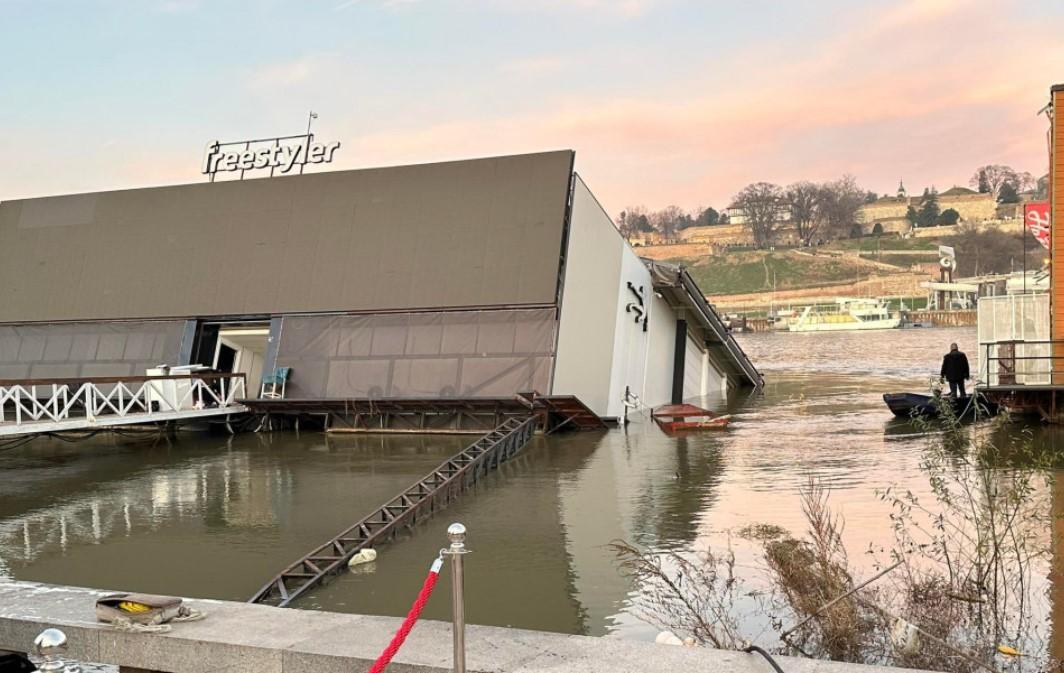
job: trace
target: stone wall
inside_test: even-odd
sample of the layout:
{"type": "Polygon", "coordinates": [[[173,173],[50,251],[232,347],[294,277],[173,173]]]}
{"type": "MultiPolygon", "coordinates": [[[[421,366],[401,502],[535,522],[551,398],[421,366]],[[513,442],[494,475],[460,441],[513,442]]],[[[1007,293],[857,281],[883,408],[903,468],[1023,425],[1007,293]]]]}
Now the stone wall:
{"type": "Polygon", "coordinates": [[[872,203],[863,205],[858,212],[858,220],[863,223],[872,223],[878,221],[895,218],[904,218],[907,212],[910,202],[909,198],[887,197],[878,200],[872,203]]]}
{"type": "MultiPolygon", "coordinates": [[[[1018,220],[989,219],[984,221],[973,223],[966,223],[965,226],[973,226],[981,231],[995,229],[1009,233],[1020,233],[1022,226],[1022,222],[1018,220]]],[[[913,235],[918,238],[930,238],[945,237],[956,235],[962,226],[956,225],[954,226],[930,227],[917,228],[913,230],[913,235]]]]}
{"type": "MultiPolygon", "coordinates": [[[[402,623],[402,619],[272,607],[227,601],[189,600],[189,605],[206,613],[204,621],[175,624],[169,634],[120,631],[96,621],[93,612],[94,600],[109,592],[24,582],[0,582],[0,649],[24,653],[31,648],[35,636],[49,626],[62,629],[68,637],[68,656],[78,661],[119,666],[121,670],[136,669],[174,673],[347,673],[367,670],[402,623]]],[[[473,673],[488,671],[496,673],[674,673],[678,671],[727,671],[731,673],[761,673],[771,669],[759,655],[705,648],[690,648],[610,638],[599,638],[471,625],[466,632],[467,670],[473,673]]],[[[388,669],[396,673],[450,673],[452,662],[452,639],[450,623],[420,621],[388,669]]],[[[920,673],[912,669],[858,665],[780,656],[775,659],[787,673],[920,673]]],[[[438,591],[433,600],[448,600],[447,594],[438,591]]],[[[412,594],[416,587],[396,588],[412,594]]]]}
{"type": "Polygon", "coordinates": [[[939,202],[940,210],[954,209],[959,213],[962,220],[968,222],[979,222],[994,219],[997,207],[997,203],[991,194],[963,194],[961,195],[939,195],[939,202]]]}
{"type": "MultiPolygon", "coordinates": [[[[968,222],[980,222],[996,218],[997,203],[990,194],[939,194],[938,201],[940,210],[954,209],[958,212],[962,220],[968,222]]],[[[921,197],[892,197],[882,198],[872,203],[862,206],[858,213],[858,220],[864,225],[905,217],[910,206],[919,210],[921,203],[921,197]]]]}
{"type": "MultiPolygon", "coordinates": [[[[713,246],[749,246],[754,244],[753,236],[748,226],[739,224],[691,227],[678,232],[678,236],[682,241],[690,243],[700,243],[713,246]]],[[[799,241],[797,230],[792,225],[784,224],[777,228],[776,241],[777,245],[797,245],[799,241]]]]}

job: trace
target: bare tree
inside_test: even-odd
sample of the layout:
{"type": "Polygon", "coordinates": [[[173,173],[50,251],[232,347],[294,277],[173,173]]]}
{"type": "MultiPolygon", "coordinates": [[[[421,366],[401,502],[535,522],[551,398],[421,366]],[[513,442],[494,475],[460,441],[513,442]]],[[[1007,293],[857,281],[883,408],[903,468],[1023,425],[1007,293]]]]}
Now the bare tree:
{"type": "Polygon", "coordinates": [[[671,205],[650,215],[651,224],[661,233],[664,238],[669,239],[674,238],[677,230],[684,228],[683,223],[685,214],[682,209],[675,205],[671,205]]]}
{"type": "MultiPolygon", "coordinates": [[[[628,206],[622,214],[623,218],[623,223],[626,228],[629,236],[639,233],[648,233],[653,231],[648,219],[647,210],[644,206],[628,206]]],[[[622,222],[619,218],[618,225],[620,226],[622,222]]]]}
{"type": "Polygon", "coordinates": [[[771,245],[774,241],[777,227],[783,218],[784,190],[777,185],[764,182],[758,182],[746,186],[733,198],[733,207],[741,210],[746,225],[751,231],[756,246],[760,248],[771,245]]]}
{"type": "Polygon", "coordinates": [[[1041,200],[1048,199],[1048,182],[1049,176],[1046,174],[1036,180],[1035,193],[1035,198],[1041,200]]]}
{"type": "Polygon", "coordinates": [[[808,246],[818,232],[821,224],[820,203],[820,187],[809,181],[801,181],[791,185],[786,189],[785,198],[790,206],[791,220],[797,231],[800,240],[808,246]]]}
{"type": "Polygon", "coordinates": [[[1030,173],[1025,171],[1023,172],[1017,173],[1017,180],[1014,185],[1018,192],[1033,191],[1037,189],[1038,183],[1037,179],[1030,173]]]}
{"type": "Polygon", "coordinates": [[[983,188],[989,188],[989,192],[996,199],[1002,186],[1006,183],[1010,183],[1015,187],[1019,187],[1021,180],[1020,175],[1011,167],[1004,165],[986,165],[977,169],[970,180],[970,186],[978,189],[982,183],[983,188]]]}
{"type": "Polygon", "coordinates": [[[846,237],[850,236],[856,222],[856,216],[865,199],[866,193],[858,186],[855,178],[850,175],[845,175],[840,179],[822,184],[819,191],[819,208],[823,223],[822,228],[829,236],[838,237],[846,237]]]}

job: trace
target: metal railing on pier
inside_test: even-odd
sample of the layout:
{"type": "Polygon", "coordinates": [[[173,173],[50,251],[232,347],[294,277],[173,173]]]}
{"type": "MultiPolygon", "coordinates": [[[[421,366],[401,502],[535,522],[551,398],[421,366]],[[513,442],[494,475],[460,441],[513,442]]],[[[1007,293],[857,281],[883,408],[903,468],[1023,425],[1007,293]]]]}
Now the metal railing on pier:
{"type": "Polygon", "coordinates": [[[246,397],[245,375],[241,373],[192,373],[185,375],[34,379],[18,380],[0,380],[0,436],[62,431],[171,420],[242,412],[246,409],[237,400],[246,397]]]}
{"type": "Polygon", "coordinates": [[[485,475],[516,454],[532,437],[538,422],[535,417],[523,419],[509,419],[451,458],[440,464],[437,468],[369,515],[310,552],[278,574],[249,599],[249,603],[262,603],[284,607],[344,568],[356,553],[393,537],[403,527],[411,527],[443,507],[485,475]]]}
{"type": "Polygon", "coordinates": [[[1064,384],[1064,340],[1041,340],[1033,341],[1011,340],[983,344],[983,355],[980,370],[986,387],[1013,386],[1047,386],[1055,383],[1064,384]]]}

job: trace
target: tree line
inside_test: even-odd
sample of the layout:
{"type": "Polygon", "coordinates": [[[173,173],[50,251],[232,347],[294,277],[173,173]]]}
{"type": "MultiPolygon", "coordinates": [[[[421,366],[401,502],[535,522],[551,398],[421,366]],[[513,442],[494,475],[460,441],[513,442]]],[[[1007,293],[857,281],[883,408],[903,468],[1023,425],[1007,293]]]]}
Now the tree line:
{"type": "Polygon", "coordinates": [[[741,211],[743,222],[750,231],[757,247],[773,246],[781,229],[789,225],[793,228],[802,245],[811,245],[818,241],[852,236],[857,214],[862,205],[876,200],[875,194],[861,188],[853,176],[846,175],[836,180],[819,183],[801,181],[785,187],[765,182],[752,183],[740,190],[732,200],[732,207],[741,211]]]}
{"type": "Polygon", "coordinates": [[[969,180],[969,186],[981,193],[990,194],[998,201],[1002,203],[1019,203],[1019,193],[1033,191],[1036,199],[1045,199],[1048,188],[1048,175],[1036,180],[1030,172],[1018,172],[1010,166],[997,164],[988,164],[977,169],[969,180]]]}
{"type": "Polygon", "coordinates": [[[658,232],[668,239],[674,238],[677,232],[692,226],[710,226],[720,224],[727,224],[727,216],[710,207],[700,208],[693,212],[687,212],[677,206],[672,205],[658,211],[648,211],[644,206],[630,206],[619,214],[616,224],[621,233],[627,237],[640,233],[658,232]]]}
{"type": "MultiPolygon", "coordinates": [[[[820,241],[857,235],[857,214],[862,205],[875,202],[880,198],[875,192],[862,189],[852,175],[845,175],[839,179],[825,182],[800,181],[785,187],[767,182],[757,182],[747,185],[734,196],[728,209],[722,212],[712,207],[700,207],[693,211],[686,211],[674,205],[653,212],[642,206],[630,206],[620,213],[615,224],[626,238],[641,233],[657,232],[667,240],[675,239],[680,231],[693,226],[710,226],[730,223],[728,211],[737,214],[736,220],[748,228],[757,248],[774,245],[781,230],[792,227],[802,245],[808,246],[820,241]]],[[[1036,180],[1030,173],[1017,171],[1008,165],[989,164],[977,168],[969,182],[979,193],[990,194],[1000,203],[1019,203],[1021,192],[1034,192],[1034,198],[1046,198],[1048,175],[1036,180]]],[[[960,221],[960,214],[953,208],[940,209],[937,190],[930,186],[908,209],[906,216],[913,225],[918,227],[954,225],[960,221]]]]}
{"type": "MultiPolygon", "coordinates": [[[[758,182],[747,185],[732,198],[730,209],[739,216],[735,219],[750,230],[756,246],[763,247],[774,244],[780,230],[792,225],[803,245],[811,245],[814,241],[851,235],[858,209],[863,205],[878,198],[874,193],[861,189],[853,177],[847,175],[837,180],[819,183],[804,180],[785,187],[766,182],[758,182]]],[[[678,232],[693,226],[710,226],[730,223],[729,215],[712,207],[701,207],[691,213],[673,205],[657,211],[649,211],[641,206],[630,206],[619,214],[616,224],[623,235],[630,236],[640,233],[658,232],[666,239],[674,239],[678,232]]]]}

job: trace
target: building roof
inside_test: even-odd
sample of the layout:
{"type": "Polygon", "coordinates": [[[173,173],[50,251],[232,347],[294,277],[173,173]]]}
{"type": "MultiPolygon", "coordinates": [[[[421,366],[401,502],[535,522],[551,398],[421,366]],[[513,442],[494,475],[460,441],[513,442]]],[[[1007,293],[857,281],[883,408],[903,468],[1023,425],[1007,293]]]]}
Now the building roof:
{"type": "Polygon", "coordinates": [[[980,194],[976,191],[968,188],[957,186],[955,186],[950,189],[940,193],[939,196],[950,196],[973,195],[980,194]]]}
{"type": "Polygon", "coordinates": [[[571,150],[430,164],[128,190],[0,202],[0,322],[225,316],[337,311],[356,312],[552,304],[556,300],[562,244],[574,155],[571,150]]]}
{"type": "Polygon", "coordinates": [[[708,302],[694,280],[683,266],[643,258],[643,262],[651,273],[653,288],[675,309],[679,310],[692,321],[701,327],[706,337],[707,348],[717,353],[717,362],[723,365],[729,374],[741,377],[755,387],[761,387],[765,380],[725,326],[716,311],[708,302]]]}

